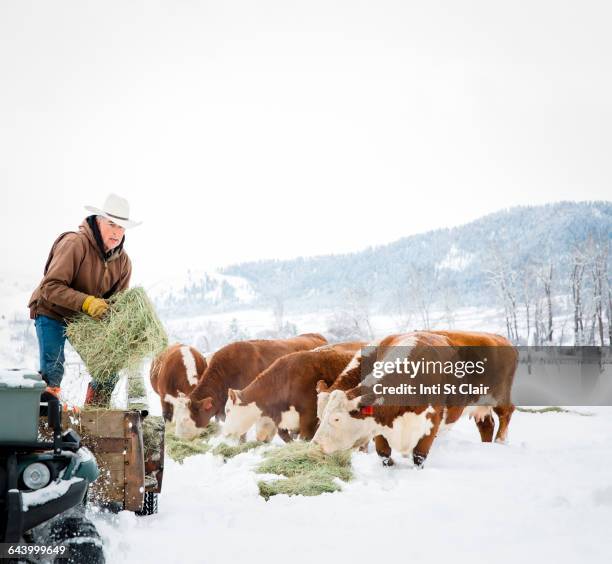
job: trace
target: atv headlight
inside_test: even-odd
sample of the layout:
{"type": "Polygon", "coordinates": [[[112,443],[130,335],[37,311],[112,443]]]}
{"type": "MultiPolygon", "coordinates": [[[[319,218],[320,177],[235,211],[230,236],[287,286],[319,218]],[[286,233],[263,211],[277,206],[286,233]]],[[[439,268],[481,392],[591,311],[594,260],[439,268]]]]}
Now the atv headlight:
{"type": "Polygon", "coordinates": [[[33,490],[37,490],[45,486],[49,483],[51,476],[49,468],[44,463],[36,462],[27,466],[23,472],[22,477],[24,484],[29,488],[33,490]]]}

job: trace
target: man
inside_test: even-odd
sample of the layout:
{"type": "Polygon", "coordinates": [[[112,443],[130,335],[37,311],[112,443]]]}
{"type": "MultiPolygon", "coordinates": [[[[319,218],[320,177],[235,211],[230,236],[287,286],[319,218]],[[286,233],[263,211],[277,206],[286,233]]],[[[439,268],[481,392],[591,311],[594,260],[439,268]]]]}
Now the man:
{"type": "MultiPolygon", "coordinates": [[[[41,375],[47,384],[47,392],[58,397],[64,372],[65,324],[78,313],[83,312],[98,320],[102,318],[108,307],[107,299],[128,287],[132,269],[130,260],[124,249],[125,230],[140,224],[129,219],[129,205],[126,199],[110,193],[101,209],[90,206],[84,207],[94,215],[88,216],[79,227],[79,232],[67,232],[60,235],[53,244],[45,266],[43,279],[33,293],[29,303],[30,317],[34,319],[39,346],[41,375]]],[[[90,384],[87,393],[86,403],[96,403],[96,388],[90,384]]]]}

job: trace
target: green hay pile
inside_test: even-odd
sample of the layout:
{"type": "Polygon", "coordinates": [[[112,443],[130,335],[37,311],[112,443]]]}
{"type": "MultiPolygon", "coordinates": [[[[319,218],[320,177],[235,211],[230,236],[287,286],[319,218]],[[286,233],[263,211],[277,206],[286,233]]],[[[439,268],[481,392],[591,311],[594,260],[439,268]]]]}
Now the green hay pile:
{"type": "Polygon", "coordinates": [[[255,471],[259,473],[279,474],[288,478],[275,480],[270,482],[262,481],[258,483],[260,493],[266,500],[276,494],[315,496],[322,493],[338,491],[342,488],[336,483],[335,477],[345,481],[352,479],[351,458],[351,451],[342,451],[329,455],[325,455],[320,448],[311,443],[294,442],[281,447],[264,453],[264,459],[255,471]]]}
{"type": "Polygon", "coordinates": [[[167,454],[174,460],[182,464],[185,458],[199,454],[208,452],[212,448],[208,441],[219,432],[220,428],[216,422],[211,422],[202,430],[198,436],[191,440],[181,439],[175,436],[175,427],[173,423],[166,424],[165,446],[167,454]]]}
{"type": "Polygon", "coordinates": [[[81,357],[94,381],[103,386],[112,382],[121,370],[125,370],[129,373],[137,373],[144,358],[157,355],[167,347],[168,341],[166,333],[143,289],[138,287],[117,294],[109,299],[109,310],[101,320],[96,320],[85,314],[80,314],[67,326],[66,334],[70,342],[81,357]]]}
{"type": "Polygon", "coordinates": [[[220,455],[225,460],[235,457],[237,455],[266,444],[266,443],[259,441],[247,441],[249,442],[240,443],[237,445],[231,445],[224,443],[219,444],[213,449],[212,453],[215,455],[220,455]]]}
{"type": "Polygon", "coordinates": [[[270,482],[262,481],[258,482],[259,491],[261,496],[266,500],[275,495],[283,494],[291,496],[293,495],[316,496],[322,493],[332,493],[342,489],[325,471],[315,470],[303,476],[295,476],[291,478],[283,479],[278,479],[270,482]]]}

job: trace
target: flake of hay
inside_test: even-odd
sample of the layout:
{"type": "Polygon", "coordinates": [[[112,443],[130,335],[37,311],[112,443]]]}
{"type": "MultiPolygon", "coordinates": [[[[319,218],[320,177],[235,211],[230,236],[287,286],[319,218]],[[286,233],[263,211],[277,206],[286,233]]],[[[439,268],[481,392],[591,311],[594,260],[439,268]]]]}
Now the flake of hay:
{"type": "Polygon", "coordinates": [[[325,493],[331,493],[342,489],[326,472],[313,471],[302,475],[295,476],[285,479],[279,479],[271,481],[258,481],[259,494],[267,500],[272,496],[281,494],[290,495],[316,496],[325,493]]]}
{"type": "Polygon", "coordinates": [[[126,370],[130,373],[136,373],[144,358],[157,355],[167,347],[168,341],[166,333],[143,289],[138,287],[120,293],[110,298],[108,311],[101,320],[96,320],[85,314],[80,314],[67,326],[66,334],[70,342],[81,357],[94,381],[102,385],[113,380],[121,370],[126,370]]]}
{"type": "Polygon", "coordinates": [[[351,462],[351,451],[340,451],[327,456],[316,444],[306,442],[296,441],[280,447],[270,450],[264,454],[264,459],[256,471],[262,473],[280,474],[289,478],[317,470],[325,471],[330,475],[346,481],[352,479],[351,462]]]}
{"type": "Polygon", "coordinates": [[[225,443],[221,443],[214,448],[212,452],[213,454],[222,456],[226,460],[234,457],[237,455],[266,444],[260,441],[249,441],[235,445],[230,445],[225,443]]]}
{"type": "Polygon", "coordinates": [[[288,478],[271,481],[262,481],[258,483],[260,493],[265,499],[278,494],[314,496],[322,493],[338,491],[342,488],[337,484],[336,478],[346,481],[352,480],[351,459],[351,451],[343,451],[328,455],[324,454],[319,447],[311,443],[295,442],[264,453],[264,459],[257,468],[256,473],[279,474],[288,478]]]}

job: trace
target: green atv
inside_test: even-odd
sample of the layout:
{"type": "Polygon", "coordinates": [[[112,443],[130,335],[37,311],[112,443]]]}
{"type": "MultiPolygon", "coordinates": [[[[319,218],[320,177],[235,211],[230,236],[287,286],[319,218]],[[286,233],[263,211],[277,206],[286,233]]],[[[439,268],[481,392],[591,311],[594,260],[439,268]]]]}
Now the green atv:
{"type": "Polygon", "coordinates": [[[88,449],[82,446],[80,436],[72,429],[62,431],[61,403],[53,397],[41,403],[41,396],[46,386],[38,374],[22,370],[0,370],[0,543],[4,543],[0,552],[0,558],[7,557],[23,562],[37,561],[54,561],[95,564],[104,564],[103,544],[94,525],[85,515],[85,503],[89,486],[98,476],[99,472],[95,458],[88,449]],[[46,415],[49,431],[49,440],[39,440],[39,414],[46,415]]]}

